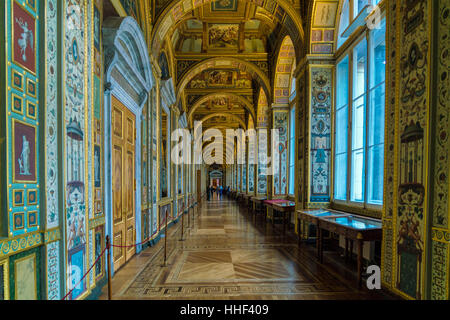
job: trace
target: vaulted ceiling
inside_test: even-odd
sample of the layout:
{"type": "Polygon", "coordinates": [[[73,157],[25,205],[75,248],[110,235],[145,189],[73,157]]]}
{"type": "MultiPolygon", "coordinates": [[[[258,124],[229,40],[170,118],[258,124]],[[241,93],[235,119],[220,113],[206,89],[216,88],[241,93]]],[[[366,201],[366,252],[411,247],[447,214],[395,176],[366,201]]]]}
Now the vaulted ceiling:
{"type": "MultiPolygon", "coordinates": [[[[154,26],[152,42],[153,54],[167,55],[169,64],[166,68],[172,78],[176,94],[177,105],[186,113],[189,126],[193,127],[194,121],[203,121],[203,131],[214,127],[225,133],[226,129],[246,129],[250,124],[260,123],[268,120],[263,114],[274,100],[276,85],[273,78],[274,68],[285,37],[289,36],[297,50],[301,46],[304,35],[300,17],[300,0],[284,0],[280,1],[262,0],[229,0],[197,1],[157,0],[154,4],[153,16],[154,26]],[[262,107],[263,111],[257,109],[259,101],[264,101],[262,107]]],[[[295,57],[295,49],[288,57],[295,57]]]]}

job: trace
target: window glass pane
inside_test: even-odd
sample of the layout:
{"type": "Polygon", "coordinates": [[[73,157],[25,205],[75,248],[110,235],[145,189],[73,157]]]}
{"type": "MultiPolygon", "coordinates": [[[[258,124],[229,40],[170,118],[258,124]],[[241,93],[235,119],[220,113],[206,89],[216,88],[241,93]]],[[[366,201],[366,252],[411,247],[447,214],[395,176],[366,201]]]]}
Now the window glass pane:
{"type": "Polygon", "coordinates": [[[364,201],[364,195],[365,145],[366,134],[365,130],[366,124],[366,96],[367,56],[367,42],[365,38],[353,49],[353,84],[352,82],[353,92],[352,119],[352,144],[351,148],[352,152],[351,165],[351,195],[350,200],[360,202],[364,201]]]}
{"type": "Polygon", "coordinates": [[[365,139],[364,131],[365,127],[365,97],[363,96],[353,102],[352,127],[352,150],[363,148],[365,139]]]}
{"type": "Polygon", "coordinates": [[[336,154],[346,153],[347,151],[348,128],[348,107],[345,107],[336,112],[336,137],[335,142],[336,154]]]}
{"type": "Polygon", "coordinates": [[[385,86],[386,85],[382,84],[371,91],[371,98],[370,107],[371,105],[369,126],[370,130],[369,137],[369,146],[380,144],[384,143],[384,135],[385,95],[385,86]]]}
{"type": "Polygon", "coordinates": [[[364,149],[360,149],[352,152],[352,160],[351,173],[352,177],[351,184],[351,201],[362,202],[364,199],[364,192],[363,194],[364,186],[364,149]]]}
{"type": "Polygon", "coordinates": [[[368,151],[369,168],[368,173],[369,177],[368,184],[368,202],[372,204],[376,204],[381,205],[383,201],[383,180],[384,158],[384,144],[381,144],[370,147],[368,151]]]}
{"type": "Polygon", "coordinates": [[[371,37],[371,43],[370,47],[371,53],[371,67],[370,71],[371,75],[370,108],[369,118],[368,164],[368,195],[367,199],[368,203],[381,205],[383,201],[384,147],[385,102],[385,19],[380,24],[380,28],[372,30],[371,37]]]}
{"type": "Polygon", "coordinates": [[[346,30],[349,25],[350,19],[350,13],[349,0],[345,0],[344,4],[343,4],[340,18],[339,29],[338,43],[337,46],[338,48],[345,42],[347,38],[342,37],[342,33],[346,30]]]}
{"type": "Polygon", "coordinates": [[[335,172],[334,193],[334,198],[337,200],[346,200],[347,196],[347,191],[346,193],[347,187],[347,152],[342,154],[336,155],[335,160],[335,172]]]}
{"type": "Polygon", "coordinates": [[[364,38],[355,48],[353,51],[353,99],[357,98],[364,94],[366,90],[367,62],[367,42],[364,38]]]}
{"type": "Polygon", "coordinates": [[[369,0],[354,0],[354,19],[360,13],[365,6],[369,4],[369,0]]]}
{"type": "Polygon", "coordinates": [[[349,73],[349,58],[347,55],[338,65],[336,70],[337,86],[337,109],[341,108],[343,106],[348,104],[348,95],[349,73]]]}
{"type": "Polygon", "coordinates": [[[385,40],[386,26],[386,22],[384,18],[379,25],[379,29],[374,29],[371,33],[371,44],[370,46],[371,54],[370,85],[371,88],[385,81],[386,55],[386,47],[385,40]]]}

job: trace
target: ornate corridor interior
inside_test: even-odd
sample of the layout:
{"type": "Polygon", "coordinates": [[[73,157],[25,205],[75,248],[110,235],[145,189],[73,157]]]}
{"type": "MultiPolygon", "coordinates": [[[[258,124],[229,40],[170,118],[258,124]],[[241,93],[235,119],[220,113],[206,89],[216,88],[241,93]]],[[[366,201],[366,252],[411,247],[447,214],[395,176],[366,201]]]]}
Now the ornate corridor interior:
{"type": "Polygon", "coordinates": [[[0,300],[169,299],[384,299],[449,300],[450,274],[450,135],[450,0],[7,0],[0,3],[0,127],[0,300]]]}

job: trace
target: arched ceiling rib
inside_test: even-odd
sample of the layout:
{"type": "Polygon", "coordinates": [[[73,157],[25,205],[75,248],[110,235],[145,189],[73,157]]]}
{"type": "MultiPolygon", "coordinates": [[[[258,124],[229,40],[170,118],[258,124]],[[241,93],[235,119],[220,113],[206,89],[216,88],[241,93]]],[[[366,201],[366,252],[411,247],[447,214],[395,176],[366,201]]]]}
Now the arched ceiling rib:
{"type": "MultiPolygon", "coordinates": [[[[209,103],[211,100],[224,98],[227,99],[232,99],[232,101],[236,102],[246,110],[248,111],[252,119],[256,119],[256,113],[252,104],[246,99],[236,94],[232,93],[212,93],[204,96],[195,102],[195,103],[189,110],[187,115],[188,123],[193,124],[193,116],[198,109],[199,108],[206,103],[209,103]]],[[[231,103],[230,101],[226,103],[231,103]]]]}
{"type": "Polygon", "coordinates": [[[270,82],[266,74],[259,69],[255,64],[238,58],[226,57],[216,57],[204,60],[196,64],[189,69],[180,80],[177,85],[176,95],[177,97],[177,104],[179,103],[183,92],[194,77],[204,71],[218,69],[235,69],[240,71],[249,73],[252,77],[263,89],[266,93],[266,97],[271,97],[270,82]]]}

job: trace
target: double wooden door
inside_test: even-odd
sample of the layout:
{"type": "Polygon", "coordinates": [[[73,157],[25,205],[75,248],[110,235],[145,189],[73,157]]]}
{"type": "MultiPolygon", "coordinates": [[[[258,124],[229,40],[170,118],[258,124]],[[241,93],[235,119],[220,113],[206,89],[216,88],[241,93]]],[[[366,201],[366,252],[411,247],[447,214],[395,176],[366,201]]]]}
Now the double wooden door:
{"type": "Polygon", "coordinates": [[[135,225],[135,163],[136,119],[134,114],[116,98],[112,95],[112,180],[113,202],[113,244],[122,248],[114,247],[113,252],[114,270],[117,270],[131,258],[136,253],[135,242],[136,238],[135,225]]]}

